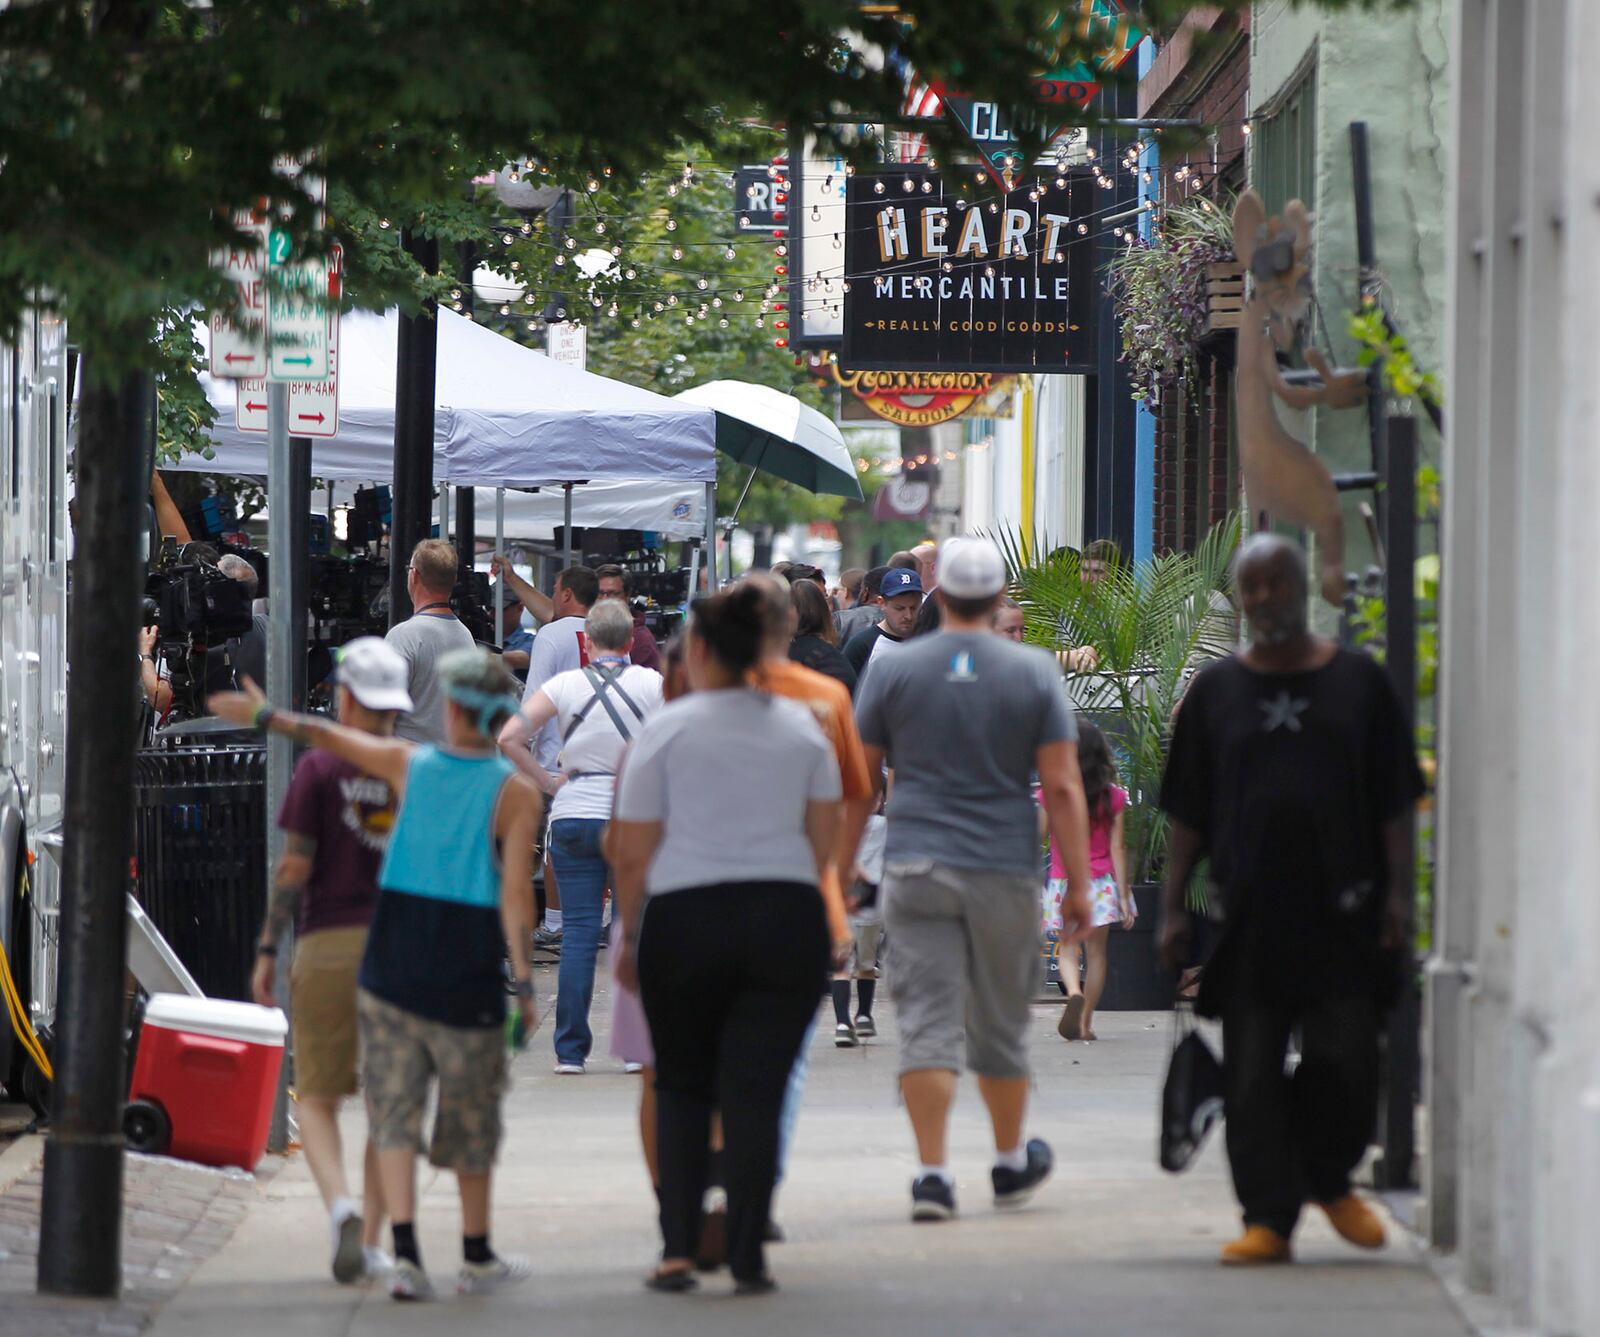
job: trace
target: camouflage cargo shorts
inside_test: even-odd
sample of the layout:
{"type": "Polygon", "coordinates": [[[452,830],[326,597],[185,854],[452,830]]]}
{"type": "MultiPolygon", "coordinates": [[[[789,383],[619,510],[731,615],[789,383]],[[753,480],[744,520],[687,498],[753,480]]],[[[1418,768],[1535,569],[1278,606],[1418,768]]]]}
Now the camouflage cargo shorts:
{"type": "Polygon", "coordinates": [[[465,1174],[489,1173],[495,1161],[502,1135],[501,1101],[507,1086],[507,1053],[503,1027],[456,1028],[402,1010],[362,989],[358,1002],[369,1135],[378,1149],[423,1149],[422,1129],[432,1079],[438,1079],[438,1102],[428,1154],[431,1164],[465,1174]]]}

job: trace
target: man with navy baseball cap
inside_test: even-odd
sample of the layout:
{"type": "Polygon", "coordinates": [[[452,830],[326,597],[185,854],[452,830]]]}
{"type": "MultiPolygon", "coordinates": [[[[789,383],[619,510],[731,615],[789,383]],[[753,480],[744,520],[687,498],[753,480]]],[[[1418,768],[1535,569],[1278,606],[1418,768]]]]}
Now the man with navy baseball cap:
{"type": "Polygon", "coordinates": [[[897,649],[910,635],[923,601],[924,592],[919,573],[913,569],[890,568],[882,577],[880,590],[883,606],[883,618],[878,624],[856,634],[845,647],[843,652],[860,680],[868,662],[881,647],[887,652],[897,649]]]}

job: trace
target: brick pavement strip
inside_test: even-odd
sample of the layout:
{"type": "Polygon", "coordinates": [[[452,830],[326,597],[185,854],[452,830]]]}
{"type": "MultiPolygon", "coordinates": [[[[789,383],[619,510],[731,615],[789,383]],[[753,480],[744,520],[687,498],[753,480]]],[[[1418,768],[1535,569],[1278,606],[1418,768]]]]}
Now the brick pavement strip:
{"type": "MultiPolygon", "coordinates": [[[[147,1327],[162,1305],[183,1287],[195,1271],[226,1244],[281,1163],[268,1157],[256,1176],[211,1170],[172,1160],[129,1155],[124,1166],[123,1291],[116,1300],[76,1300],[35,1294],[42,1172],[37,1164],[0,1190],[0,1327],[34,1337],[135,1337],[147,1327]]],[[[14,1146],[11,1156],[26,1149],[14,1146]]]]}

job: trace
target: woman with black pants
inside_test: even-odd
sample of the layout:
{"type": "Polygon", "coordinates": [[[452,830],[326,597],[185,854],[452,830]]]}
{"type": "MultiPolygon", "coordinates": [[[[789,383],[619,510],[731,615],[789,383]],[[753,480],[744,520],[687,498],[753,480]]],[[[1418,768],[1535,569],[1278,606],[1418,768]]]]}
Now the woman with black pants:
{"type": "Polygon", "coordinates": [[[621,777],[612,836],[615,886],[624,924],[624,944],[614,969],[625,984],[637,977],[656,1052],[663,1259],[646,1284],[663,1291],[690,1290],[708,1167],[711,1114],[720,1109],[724,1126],[729,1262],[739,1293],[770,1291],[762,1244],[775,1178],[781,1104],[789,1074],[827,982],[830,946],[817,877],[831,847],[839,814],[840,779],[834,754],[808,710],[745,685],[767,638],[761,589],[745,584],[697,604],[689,632],[688,665],[695,691],[663,709],[640,733],[621,777]]]}

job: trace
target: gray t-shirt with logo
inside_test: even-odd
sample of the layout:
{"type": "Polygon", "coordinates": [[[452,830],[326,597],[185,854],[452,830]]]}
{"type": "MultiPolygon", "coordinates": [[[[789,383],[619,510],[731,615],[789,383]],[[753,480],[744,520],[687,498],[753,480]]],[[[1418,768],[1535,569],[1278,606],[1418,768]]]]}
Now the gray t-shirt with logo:
{"type": "Polygon", "coordinates": [[[882,748],[895,779],[889,804],[886,864],[930,861],[954,867],[1038,872],[1042,858],[1032,789],[1036,750],[1046,743],[1077,740],[1076,724],[1057,663],[1048,652],[984,633],[939,633],[908,640],[896,655],[875,658],[857,704],[858,725],[865,744],[882,748]]]}
{"type": "Polygon", "coordinates": [[[391,628],[384,639],[406,660],[408,668],[408,690],[413,702],[413,712],[400,716],[396,724],[396,735],[414,742],[441,745],[445,742],[444,693],[436,668],[438,660],[451,650],[473,647],[475,643],[470,632],[456,616],[419,613],[391,628]]]}

